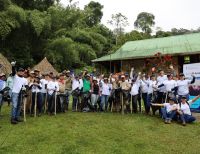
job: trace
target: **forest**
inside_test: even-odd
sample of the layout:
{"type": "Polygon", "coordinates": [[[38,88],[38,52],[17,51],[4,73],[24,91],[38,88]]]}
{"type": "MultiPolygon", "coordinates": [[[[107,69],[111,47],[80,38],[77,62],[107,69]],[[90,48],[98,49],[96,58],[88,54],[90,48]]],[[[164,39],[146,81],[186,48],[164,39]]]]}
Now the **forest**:
{"type": "Polygon", "coordinates": [[[153,14],[146,12],[141,12],[137,17],[134,23],[135,28],[130,32],[125,32],[125,29],[128,24],[128,18],[121,13],[113,13],[108,23],[113,26],[113,31],[101,23],[101,20],[103,16],[103,5],[98,2],[91,1],[82,10],[78,7],[77,3],[72,0],[68,0],[68,6],[63,6],[59,0],[0,0],[0,52],[11,61],[15,60],[20,65],[26,67],[31,67],[36,64],[46,56],[49,60],[58,71],[68,68],[81,68],[85,66],[91,65],[91,60],[113,52],[126,42],[129,41],[139,40],[158,37],[164,37],[183,34],[199,32],[199,28],[195,30],[189,30],[181,28],[180,29],[174,28],[169,31],[163,31],[162,28],[157,28],[155,33],[152,33],[152,28],[155,24],[155,17],[153,14]]]}

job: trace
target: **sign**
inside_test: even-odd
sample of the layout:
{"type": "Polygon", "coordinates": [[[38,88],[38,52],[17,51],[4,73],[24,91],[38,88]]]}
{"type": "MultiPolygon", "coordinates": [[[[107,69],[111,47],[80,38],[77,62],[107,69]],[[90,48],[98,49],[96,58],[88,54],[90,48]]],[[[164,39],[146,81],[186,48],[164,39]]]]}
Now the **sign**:
{"type": "MultiPolygon", "coordinates": [[[[191,64],[184,64],[183,67],[183,72],[185,76],[185,77],[190,78],[193,74],[196,78],[196,79],[195,83],[189,86],[190,99],[191,99],[200,94],[200,63],[195,63],[191,64]]],[[[200,112],[200,100],[199,98],[196,102],[192,103],[190,107],[192,111],[199,112],[200,112]]]]}
{"type": "Polygon", "coordinates": [[[183,67],[183,72],[186,78],[187,77],[188,78],[189,76],[190,78],[192,74],[193,75],[198,78],[200,78],[200,63],[195,63],[191,64],[184,64],[183,67]]]}

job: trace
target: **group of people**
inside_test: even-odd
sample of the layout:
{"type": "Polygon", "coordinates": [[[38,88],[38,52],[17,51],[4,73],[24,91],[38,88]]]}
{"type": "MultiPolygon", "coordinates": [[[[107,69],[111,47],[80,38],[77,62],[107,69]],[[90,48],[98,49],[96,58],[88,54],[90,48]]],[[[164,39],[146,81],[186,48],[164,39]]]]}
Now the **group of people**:
{"type": "Polygon", "coordinates": [[[150,74],[152,75],[137,73],[133,67],[129,73],[111,74],[108,76],[94,73],[90,74],[85,70],[79,74],[75,74],[69,71],[64,71],[58,75],[54,75],[52,72],[41,74],[39,70],[32,71],[21,68],[15,69],[15,62],[12,62],[12,72],[8,78],[2,72],[0,75],[0,112],[4,99],[12,103],[11,112],[11,124],[16,124],[21,121],[20,116],[24,111],[24,114],[28,113],[32,116],[40,116],[44,113],[46,113],[50,116],[59,112],[65,112],[69,110],[69,104],[70,96],[72,96],[72,112],[105,112],[112,111],[110,112],[133,113],[142,112],[142,101],[144,104],[145,113],[149,115],[151,108],[153,115],[158,110],[165,123],[170,124],[172,120],[180,121],[184,126],[188,123],[195,121],[195,118],[192,116],[189,105],[197,100],[200,96],[200,95],[196,96],[193,100],[189,100],[189,84],[195,83],[195,77],[193,76],[189,79],[185,79],[184,73],[180,73],[178,76],[171,73],[165,75],[164,71],[160,70],[158,74],[150,74]]]}

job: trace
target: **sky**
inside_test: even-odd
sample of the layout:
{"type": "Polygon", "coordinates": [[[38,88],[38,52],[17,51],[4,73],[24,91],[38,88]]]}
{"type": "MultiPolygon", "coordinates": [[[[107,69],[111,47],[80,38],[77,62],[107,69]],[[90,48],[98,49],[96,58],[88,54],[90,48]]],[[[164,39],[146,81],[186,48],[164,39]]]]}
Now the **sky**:
{"type": "MultiPolygon", "coordinates": [[[[98,2],[105,7],[103,9],[103,17],[101,22],[109,28],[112,29],[114,28],[108,24],[107,25],[107,21],[111,19],[111,14],[115,14],[120,12],[128,18],[129,26],[126,27],[125,30],[127,32],[134,30],[134,26],[133,26],[135,19],[136,21],[137,15],[141,12],[146,12],[154,14],[155,18],[155,22],[154,31],[155,32],[157,27],[161,27],[164,31],[172,30],[170,29],[174,28],[197,29],[200,25],[200,0],[92,0],[98,2]]],[[[78,2],[78,7],[82,8],[83,10],[84,6],[88,4],[91,0],[73,0],[73,2],[78,2]]],[[[61,0],[61,2],[65,7],[68,3],[68,0],[61,0]]]]}

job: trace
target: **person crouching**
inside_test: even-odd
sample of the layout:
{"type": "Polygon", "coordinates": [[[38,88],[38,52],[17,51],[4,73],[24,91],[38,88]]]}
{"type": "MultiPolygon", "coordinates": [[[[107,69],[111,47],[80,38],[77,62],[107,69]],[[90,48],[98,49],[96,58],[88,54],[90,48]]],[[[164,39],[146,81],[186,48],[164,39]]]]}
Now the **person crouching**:
{"type": "Polygon", "coordinates": [[[192,116],[190,109],[190,105],[198,99],[200,98],[200,95],[196,96],[194,99],[187,101],[187,97],[188,99],[187,94],[186,96],[182,96],[181,98],[181,102],[179,104],[178,109],[177,111],[180,116],[181,121],[183,126],[187,125],[185,124],[187,123],[191,123],[195,121],[196,119],[196,118],[192,116]]]}
{"type": "Polygon", "coordinates": [[[173,118],[174,119],[175,117],[177,112],[177,108],[176,99],[174,97],[170,97],[169,99],[169,103],[159,104],[153,104],[152,102],[152,106],[159,106],[164,108],[161,108],[162,118],[163,118],[165,123],[168,124],[170,124],[173,118]]]}

